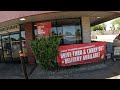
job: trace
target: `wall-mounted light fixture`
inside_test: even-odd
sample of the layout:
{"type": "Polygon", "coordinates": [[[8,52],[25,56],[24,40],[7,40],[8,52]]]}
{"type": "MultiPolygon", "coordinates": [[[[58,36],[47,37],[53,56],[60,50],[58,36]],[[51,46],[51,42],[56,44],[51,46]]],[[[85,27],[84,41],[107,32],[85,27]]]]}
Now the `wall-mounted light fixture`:
{"type": "Polygon", "coordinates": [[[24,18],[20,18],[20,22],[21,21],[27,20],[24,18]]]}

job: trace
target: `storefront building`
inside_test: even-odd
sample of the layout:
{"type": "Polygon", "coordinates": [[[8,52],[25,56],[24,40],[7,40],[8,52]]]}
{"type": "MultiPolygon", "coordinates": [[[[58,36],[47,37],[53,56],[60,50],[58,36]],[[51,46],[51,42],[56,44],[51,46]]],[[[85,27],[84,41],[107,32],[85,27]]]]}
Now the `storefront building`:
{"type": "MultiPolygon", "coordinates": [[[[25,54],[26,61],[31,64],[34,64],[36,61],[32,52],[30,45],[30,41],[35,39],[39,38],[39,37],[41,33],[37,28],[42,24],[51,30],[52,35],[61,36],[62,38],[60,45],[60,49],[62,48],[63,50],[63,46],[66,46],[68,50],[75,48],[81,47],[86,48],[83,46],[95,45],[95,43],[92,44],[91,39],[91,33],[90,26],[98,24],[112,19],[116,18],[120,16],[120,13],[116,11],[110,11],[106,12],[102,11],[1,11],[0,14],[0,50],[1,50],[0,54],[1,56],[0,61],[3,62],[19,62],[20,60],[19,55],[19,51],[22,49],[25,54]],[[71,46],[72,44],[72,48],[68,48],[70,44],[71,46]],[[76,46],[78,45],[83,45],[81,46],[76,46]]],[[[65,58],[69,58],[71,54],[69,54],[63,55],[65,54],[61,54],[61,59],[58,55],[59,60],[57,61],[60,63],[69,63],[67,64],[72,65],[68,59],[65,58]],[[62,59],[66,59],[66,61],[64,62],[62,60],[62,59]]],[[[79,49],[76,55],[76,56],[80,55],[80,51],[79,49]]],[[[76,58],[76,62],[81,60],[81,57],[76,57],[79,58],[80,60],[77,59],[76,58]]],[[[95,48],[96,47],[100,45],[101,44],[96,44],[95,48]]],[[[92,60],[93,62],[98,60],[98,59],[100,60],[100,58],[97,59],[97,60],[92,60]]],[[[104,47],[104,51],[100,51],[103,53],[104,53],[105,49],[104,47]]],[[[67,66],[64,64],[64,65],[60,64],[62,66],[67,66]]],[[[90,51],[86,49],[87,50],[90,54],[90,51]]],[[[83,52],[85,50],[81,51],[83,54],[83,52]]],[[[85,56],[88,57],[90,58],[90,56],[85,56]]],[[[104,57],[105,56],[101,56],[99,57],[104,57]]],[[[74,52],[70,51],[73,53],[75,53],[75,52],[74,52]]],[[[95,53],[94,50],[93,53],[95,53]]],[[[75,60],[73,60],[71,61],[75,61],[75,60]]],[[[85,63],[87,61],[86,59],[85,63]]],[[[88,62],[90,62],[89,59],[88,62]]],[[[71,56],[72,57],[75,55],[71,56]]],[[[93,58],[92,58],[91,59],[95,59],[93,58]]]]}

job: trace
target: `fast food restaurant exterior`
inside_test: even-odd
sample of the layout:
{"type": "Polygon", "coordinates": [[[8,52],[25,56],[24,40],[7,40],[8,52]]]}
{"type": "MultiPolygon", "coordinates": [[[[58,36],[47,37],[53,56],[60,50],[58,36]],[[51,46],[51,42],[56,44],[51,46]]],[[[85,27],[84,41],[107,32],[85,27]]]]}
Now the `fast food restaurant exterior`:
{"type": "Polygon", "coordinates": [[[46,33],[48,29],[51,30],[52,35],[62,36],[62,38],[59,49],[60,50],[60,54],[58,56],[58,62],[60,66],[66,66],[78,64],[83,64],[95,62],[104,59],[106,50],[106,46],[105,42],[91,42],[91,33],[90,26],[91,26],[116,18],[120,16],[120,12],[116,11],[0,11],[0,53],[1,59],[0,57],[0,62],[16,62],[20,61],[19,56],[19,52],[21,48],[25,54],[26,61],[31,64],[34,64],[36,60],[35,59],[30,46],[30,42],[31,40],[39,38],[40,35],[43,34],[47,36],[47,34],[46,33]],[[40,30],[38,29],[40,26],[40,30]],[[42,28],[42,33],[41,31],[42,28]]]}

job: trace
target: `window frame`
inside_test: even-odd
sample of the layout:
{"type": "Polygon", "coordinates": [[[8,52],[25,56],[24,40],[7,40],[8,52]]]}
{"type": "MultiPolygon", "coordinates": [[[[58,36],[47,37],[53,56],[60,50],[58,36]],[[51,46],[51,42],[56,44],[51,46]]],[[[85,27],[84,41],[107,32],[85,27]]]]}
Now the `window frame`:
{"type": "MultiPolygon", "coordinates": [[[[81,42],[77,43],[77,41],[76,39],[76,43],[72,43],[75,44],[82,44],[83,42],[83,31],[82,26],[81,17],[77,17],[79,18],[65,18],[57,19],[45,20],[32,22],[33,30],[34,36],[34,40],[36,35],[35,34],[35,26],[33,26],[37,23],[41,23],[50,21],[53,22],[51,21],[55,22],[55,24],[57,35],[58,36],[57,22],[59,20],[64,20],[62,21],[69,19],[78,19],[79,21],[79,26],[81,33],[81,42]]],[[[65,43],[61,44],[62,45],[71,45],[69,44],[63,44],[65,43]]],[[[63,28],[63,24],[62,27],[63,28]]],[[[63,29],[62,30],[63,33],[63,29]]]]}

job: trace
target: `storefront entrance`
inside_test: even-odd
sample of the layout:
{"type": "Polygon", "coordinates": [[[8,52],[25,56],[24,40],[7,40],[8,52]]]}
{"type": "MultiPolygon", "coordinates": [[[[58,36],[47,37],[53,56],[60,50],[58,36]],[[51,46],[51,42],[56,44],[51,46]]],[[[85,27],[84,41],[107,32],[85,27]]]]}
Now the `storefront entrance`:
{"type": "Polygon", "coordinates": [[[1,61],[4,62],[9,62],[14,61],[14,62],[18,61],[16,62],[20,61],[19,55],[20,47],[19,32],[15,33],[13,33],[1,35],[1,51],[0,49],[1,53],[1,61]]]}
{"type": "Polygon", "coordinates": [[[24,25],[20,25],[20,29],[19,27],[18,29],[19,25],[15,26],[10,28],[9,26],[9,31],[6,27],[3,31],[3,29],[0,29],[0,62],[13,62],[11,63],[15,62],[19,62],[20,64],[20,60],[19,51],[22,49],[25,54],[26,54],[25,59],[26,62],[27,60],[27,55],[26,51],[27,52],[26,48],[25,33],[23,26],[24,25]]]}

